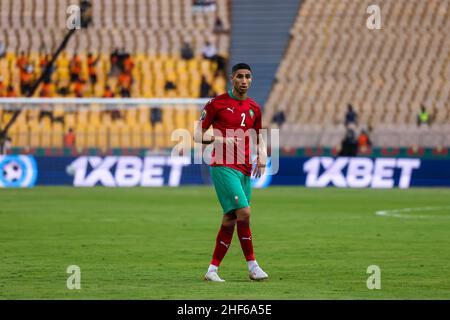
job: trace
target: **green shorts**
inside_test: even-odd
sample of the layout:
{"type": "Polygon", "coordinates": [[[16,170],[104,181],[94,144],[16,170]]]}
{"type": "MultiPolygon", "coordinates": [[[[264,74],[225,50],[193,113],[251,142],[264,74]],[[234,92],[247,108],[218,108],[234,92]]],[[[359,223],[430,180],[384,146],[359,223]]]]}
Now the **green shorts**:
{"type": "Polygon", "coordinates": [[[217,196],[223,209],[223,213],[226,214],[233,212],[237,209],[249,207],[251,195],[251,181],[250,177],[237,170],[224,166],[210,166],[211,177],[214,184],[217,196]]]}

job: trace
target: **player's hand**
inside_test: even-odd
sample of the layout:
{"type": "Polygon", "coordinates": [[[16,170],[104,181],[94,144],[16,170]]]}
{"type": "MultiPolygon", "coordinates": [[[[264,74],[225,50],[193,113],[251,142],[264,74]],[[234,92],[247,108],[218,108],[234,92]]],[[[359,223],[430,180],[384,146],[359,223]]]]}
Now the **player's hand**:
{"type": "Polygon", "coordinates": [[[213,139],[216,141],[220,143],[223,143],[227,145],[228,146],[238,145],[241,140],[242,140],[241,138],[233,137],[225,137],[217,136],[213,139]]]}
{"type": "Polygon", "coordinates": [[[266,165],[260,161],[260,158],[258,157],[255,162],[256,162],[256,164],[253,170],[252,174],[255,178],[259,178],[263,175],[264,175],[266,165]]]}

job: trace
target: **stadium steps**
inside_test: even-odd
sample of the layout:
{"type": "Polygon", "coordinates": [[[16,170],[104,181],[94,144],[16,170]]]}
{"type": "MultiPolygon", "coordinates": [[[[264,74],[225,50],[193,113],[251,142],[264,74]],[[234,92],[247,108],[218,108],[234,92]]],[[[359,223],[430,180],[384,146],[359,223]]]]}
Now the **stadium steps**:
{"type": "Polygon", "coordinates": [[[301,4],[303,0],[285,0],[281,2],[270,0],[249,0],[245,1],[234,1],[232,7],[232,13],[231,46],[230,50],[231,58],[231,62],[229,68],[236,63],[241,62],[249,63],[253,67],[255,80],[252,85],[251,95],[259,104],[263,106],[269,94],[278,67],[289,41],[290,30],[294,22],[301,4]]]}

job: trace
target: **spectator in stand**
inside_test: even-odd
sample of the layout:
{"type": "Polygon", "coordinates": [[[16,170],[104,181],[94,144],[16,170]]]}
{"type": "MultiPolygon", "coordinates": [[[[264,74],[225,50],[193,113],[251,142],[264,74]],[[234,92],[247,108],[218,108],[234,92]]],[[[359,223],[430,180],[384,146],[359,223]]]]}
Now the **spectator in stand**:
{"type": "Polygon", "coordinates": [[[275,123],[277,126],[277,128],[281,128],[285,121],[285,116],[284,112],[280,110],[273,115],[271,123],[275,123]]]}
{"type": "Polygon", "coordinates": [[[165,89],[166,97],[171,97],[169,98],[176,97],[176,91],[177,87],[174,81],[174,79],[167,79],[165,85],[165,89]]]}
{"type": "Polygon", "coordinates": [[[76,138],[72,128],[69,128],[67,133],[64,136],[64,146],[67,148],[73,148],[75,145],[76,138]]]}
{"type": "Polygon", "coordinates": [[[50,83],[43,83],[40,91],[39,96],[42,98],[48,98],[52,97],[52,89],[53,85],[50,83]]]}
{"type": "Polygon", "coordinates": [[[128,56],[129,55],[126,51],[125,48],[121,48],[118,52],[118,56],[117,54],[118,59],[117,64],[119,68],[119,69],[122,73],[124,70],[124,62],[128,56]]]}
{"type": "Polygon", "coordinates": [[[31,93],[31,89],[33,84],[34,78],[34,67],[32,64],[28,64],[21,70],[20,75],[20,83],[21,95],[26,96],[31,93]]]}
{"type": "Polygon", "coordinates": [[[369,152],[372,144],[367,131],[364,129],[363,129],[358,137],[358,153],[367,154],[365,153],[369,152]]]}
{"type": "Polygon", "coordinates": [[[221,74],[226,77],[227,77],[226,72],[226,59],[222,55],[218,54],[217,49],[215,45],[208,41],[207,41],[205,45],[202,50],[202,55],[204,59],[210,60],[216,63],[217,63],[217,68],[215,73],[215,77],[219,76],[221,74]]]}
{"type": "Polygon", "coordinates": [[[56,87],[57,85],[57,93],[63,97],[65,97],[69,95],[70,91],[69,87],[69,83],[66,79],[66,81],[58,81],[56,87]]]}
{"type": "Polygon", "coordinates": [[[200,97],[203,98],[211,97],[212,96],[211,92],[212,88],[211,86],[208,82],[204,74],[202,77],[200,87],[200,97]]]}
{"type": "MultiPolygon", "coordinates": [[[[110,113],[111,115],[111,119],[113,120],[120,119],[121,117],[121,115],[120,110],[116,109],[107,109],[106,113],[110,113]]],[[[102,96],[104,98],[113,98],[115,95],[110,86],[108,85],[106,85],[102,96]]]]}
{"type": "Polygon", "coordinates": [[[130,54],[126,54],[123,61],[123,72],[127,73],[131,75],[134,67],[134,63],[132,58],[130,54]]]}
{"type": "Polygon", "coordinates": [[[121,72],[121,73],[118,78],[118,85],[121,98],[122,97],[130,97],[131,95],[131,87],[133,82],[131,74],[126,72],[121,72]]]}
{"type": "Polygon", "coordinates": [[[50,60],[47,60],[48,55],[47,55],[43,52],[41,52],[39,60],[39,66],[41,70],[41,72],[44,70],[49,61],[50,60]]]}
{"type": "Polygon", "coordinates": [[[97,76],[96,65],[98,62],[100,57],[99,55],[95,58],[92,53],[88,53],[87,60],[88,69],[89,79],[91,86],[91,92],[94,93],[94,86],[96,85],[97,81],[97,76]]]}
{"type": "Polygon", "coordinates": [[[357,139],[356,139],[354,130],[352,128],[348,128],[346,134],[345,138],[342,140],[340,154],[339,152],[339,156],[345,156],[352,157],[357,155],[358,148],[358,144],[357,139]]]}
{"type": "Polygon", "coordinates": [[[181,58],[185,60],[189,60],[193,59],[194,55],[193,50],[189,43],[185,41],[181,49],[181,58]]]}
{"type": "Polygon", "coordinates": [[[114,92],[112,91],[110,86],[108,85],[106,85],[104,89],[104,91],[102,97],[105,98],[113,98],[114,96],[114,92]]]}
{"type": "Polygon", "coordinates": [[[345,126],[347,127],[351,124],[357,125],[358,117],[357,113],[354,110],[352,105],[348,103],[347,110],[345,117],[345,126]]]}
{"type": "Polygon", "coordinates": [[[9,84],[7,88],[6,97],[17,97],[17,94],[13,85],[9,84]]]}
{"type": "Polygon", "coordinates": [[[216,60],[217,53],[217,49],[214,44],[210,43],[212,42],[207,41],[205,44],[205,45],[202,50],[202,54],[203,58],[210,60],[216,60]]]}
{"type": "Polygon", "coordinates": [[[162,122],[162,110],[158,107],[153,107],[155,108],[151,108],[150,117],[150,121],[153,127],[158,123],[162,122]]]}
{"type": "Polygon", "coordinates": [[[71,82],[76,82],[79,80],[82,67],[82,63],[80,57],[76,54],[78,53],[74,53],[69,65],[70,77],[71,82]]]}
{"type": "Polygon", "coordinates": [[[82,98],[84,95],[84,85],[86,81],[80,78],[78,78],[78,79],[73,85],[73,92],[76,98],[82,98]]]}
{"type": "Polygon", "coordinates": [[[225,33],[226,31],[222,21],[219,16],[216,16],[214,24],[213,33],[218,34],[225,33]]]}
{"type": "Polygon", "coordinates": [[[28,58],[22,50],[19,56],[16,61],[16,64],[20,71],[22,71],[28,63],[29,59],[28,58]]]}
{"type": "Polygon", "coordinates": [[[119,74],[120,70],[118,62],[119,60],[119,51],[117,47],[111,54],[110,57],[110,71],[109,75],[112,76],[116,76],[119,74]]]}
{"type": "Polygon", "coordinates": [[[174,82],[172,81],[174,80],[169,79],[167,80],[166,81],[165,86],[165,90],[168,91],[172,90],[176,90],[177,87],[176,86],[174,82]]]}
{"type": "MultiPolygon", "coordinates": [[[[47,55],[43,55],[41,56],[39,66],[40,64],[41,72],[43,73],[48,64],[51,60],[51,57],[48,53],[47,55]]],[[[47,84],[50,83],[51,83],[51,79],[52,75],[55,70],[55,68],[56,67],[52,66],[42,81],[47,84]]]]}
{"type": "Polygon", "coordinates": [[[219,76],[221,73],[225,78],[227,77],[226,70],[226,58],[221,55],[222,54],[217,54],[216,57],[217,68],[215,73],[215,77],[219,76]]]}
{"type": "Polygon", "coordinates": [[[424,105],[421,105],[421,109],[417,115],[417,126],[426,125],[428,125],[428,127],[431,123],[431,118],[424,105]]]}

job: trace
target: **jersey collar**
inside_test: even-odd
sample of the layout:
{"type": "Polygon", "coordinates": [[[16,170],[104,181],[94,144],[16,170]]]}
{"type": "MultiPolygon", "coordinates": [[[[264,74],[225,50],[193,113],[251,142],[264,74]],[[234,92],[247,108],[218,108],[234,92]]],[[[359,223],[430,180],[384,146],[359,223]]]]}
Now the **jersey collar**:
{"type": "Polygon", "coordinates": [[[228,95],[233,99],[239,101],[245,101],[249,98],[248,97],[244,100],[242,100],[233,95],[232,90],[231,88],[228,92],[228,95]]]}

